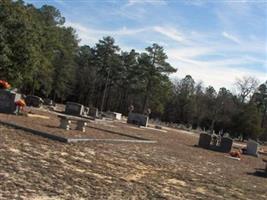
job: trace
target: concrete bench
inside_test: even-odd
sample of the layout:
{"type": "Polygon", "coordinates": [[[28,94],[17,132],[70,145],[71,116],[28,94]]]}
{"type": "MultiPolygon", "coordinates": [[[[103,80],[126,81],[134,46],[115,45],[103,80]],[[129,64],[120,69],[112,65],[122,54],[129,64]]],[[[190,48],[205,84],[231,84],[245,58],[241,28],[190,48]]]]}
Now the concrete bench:
{"type": "Polygon", "coordinates": [[[83,120],[77,120],[77,125],[76,130],[78,130],[84,132],[85,132],[85,128],[87,125],[87,121],[83,120]]]}
{"type": "Polygon", "coordinates": [[[60,119],[60,125],[59,127],[63,129],[68,131],[69,129],[70,131],[70,126],[72,122],[73,121],[77,121],[77,125],[75,130],[79,130],[80,131],[85,132],[85,127],[86,127],[88,122],[87,120],[83,120],[78,118],[69,117],[65,116],[58,116],[60,119]]]}
{"type": "Polygon", "coordinates": [[[71,121],[68,117],[62,116],[58,116],[60,119],[60,126],[59,127],[63,129],[68,131],[69,130],[70,130],[71,121]]]}

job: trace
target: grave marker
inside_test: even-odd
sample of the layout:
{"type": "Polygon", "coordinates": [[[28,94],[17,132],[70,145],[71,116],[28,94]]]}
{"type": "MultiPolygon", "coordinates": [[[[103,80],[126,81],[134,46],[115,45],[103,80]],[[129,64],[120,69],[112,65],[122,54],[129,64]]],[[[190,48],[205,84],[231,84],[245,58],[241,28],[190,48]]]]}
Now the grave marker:
{"type": "Polygon", "coordinates": [[[247,154],[249,155],[258,156],[258,149],[259,145],[256,141],[252,140],[249,140],[247,143],[247,154]]]}
{"type": "Polygon", "coordinates": [[[211,139],[212,139],[210,134],[205,133],[201,133],[199,138],[199,142],[198,146],[200,146],[200,147],[208,149],[210,147],[211,139]]]}
{"type": "Polygon", "coordinates": [[[223,137],[222,139],[221,137],[220,150],[221,151],[227,153],[231,151],[233,143],[233,140],[231,138],[227,137],[223,137]]]}
{"type": "Polygon", "coordinates": [[[65,113],[70,115],[79,116],[83,115],[84,110],[84,106],[82,104],[71,102],[67,102],[66,104],[65,113]]]}
{"type": "Polygon", "coordinates": [[[44,102],[42,98],[38,97],[39,96],[28,95],[25,100],[26,102],[26,104],[27,106],[40,107],[42,106],[44,102]]]}
{"type": "Polygon", "coordinates": [[[142,114],[134,113],[129,113],[128,116],[127,123],[133,124],[141,126],[143,126],[147,127],[148,123],[148,116],[142,114]]]}
{"type": "Polygon", "coordinates": [[[98,117],[98,109],[93,107],[90,107],[88,115],[91,117],[96,118],[98,117]]]}
{"type": "Polygon", "coordinates": [[[15,103],[17,101],[21,98],[21,95],[17,93],[11,91],[0,89],[0,112],[7,113],[12,114],[10,113],[15,113],[17,109],[17,107],[15,103]]]}

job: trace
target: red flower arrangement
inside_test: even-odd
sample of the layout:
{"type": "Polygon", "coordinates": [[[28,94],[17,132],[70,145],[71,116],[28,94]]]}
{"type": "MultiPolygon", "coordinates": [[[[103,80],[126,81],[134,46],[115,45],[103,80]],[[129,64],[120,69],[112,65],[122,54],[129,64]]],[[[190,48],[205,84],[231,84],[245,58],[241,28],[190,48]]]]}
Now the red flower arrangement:
{"type": "Polygon", "coordinates": [[[26,106],[26,104],[24,100],[23,99],[19,99],[19,100],[15,102],[16,105],[20,107],[22,107],[26,106]]]}
{"type": "Polygon", "coordinates": [[[10,89],[11,87],[11,86],[7,81],[1,80],[0,81],[0,89],[10,89]]]}
{"type": "Polygon", "coordinates": [[[240,151],[231,151],[230,154],[230,156],[238,158],[241,158],[241,154],[240,151]]]}

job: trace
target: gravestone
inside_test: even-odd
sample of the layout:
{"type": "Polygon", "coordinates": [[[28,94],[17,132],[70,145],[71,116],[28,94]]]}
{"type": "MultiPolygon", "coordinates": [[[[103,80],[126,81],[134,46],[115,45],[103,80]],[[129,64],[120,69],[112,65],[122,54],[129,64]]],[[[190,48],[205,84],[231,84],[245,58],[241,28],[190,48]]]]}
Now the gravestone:
{"type": "Polygon", "coordinates": [[[231,138],[227,137],[223,137],[221,138],[220,147],[220,151],[226,153],[230,152],[232,148],[233,142],[233,140],[231,138]]]}
{"type": "Polygon", "coordinates": [[[19,100],[21,97],[21,95],[17,93],[10,91],[2,89],[0,89],[0,112],[5,113],[15,113],[17,108],[15,102],[19,100]]]}
{"type": "Polygon", "coordinates": [[[143,126],[147,127],[148,123],[148,116],[142,114],[134,113],[129,113],[128,116],[127,123],[133,124],[141,126],[143,126]]]}
{"type": "Polygon", "coordinates": [[[83,115],[86,116],[90,115],[89,114],[89,112],[90,108],[88,107],[84,107],[83,115]]]}
{"type": "Polygon", "coordinates": [[[113,112],[114,118],[114,119],[119,120],[121,120],[122,116],[122,114],[121,113],[113,112]]]}
{"type": "Polygon", "coordinates": [[[25,100],[27,106],[40,107],[42,106],[44,102],[42,98],[38,97],[39,96],[28,95],[25,100]]]}
{"type": "Polygon", "coordinates": [[[48,98],[45,98],[44,101],[44,105],[52,106],[56,106],[55,102],[52,100],[48,98]]]}
{"type": "Polygon", "coordinates": [[[70,115],[79,116],[83,115],[84,110],[84,106],[81,104],[76,103],[72,102],[67,102],[66,105],[65,109],[65,113],[70,115]]]}
{"type": "Polygon", "coordinates": [[[107,112],[106,115],[111,118],[115,120],[121,120],[122,116],[122,114],[121,113],[113,112],[107,112]]]}
{"type": "Polygon", "coordinates": [[[247,143],[247,152],[245,152],[249,155],[258,156],[258,150],[259,144],[255,141],[253,140],[249,140],[247,143]]]}
{"type": "Polygon", "coordinates": [[[90,107],[89,110],[89,114],[87,114],[91,117],[96,118],[98,117],[98,109],[93,107],[90,107]]]}
{"type": "Polygon", "coordinates": [[[210,134],[205,133],[201,133],[199,137],[199,141],[198,146],[204,148],[208,149],[210,147],[211,139],[212,139],[210,134]]]}

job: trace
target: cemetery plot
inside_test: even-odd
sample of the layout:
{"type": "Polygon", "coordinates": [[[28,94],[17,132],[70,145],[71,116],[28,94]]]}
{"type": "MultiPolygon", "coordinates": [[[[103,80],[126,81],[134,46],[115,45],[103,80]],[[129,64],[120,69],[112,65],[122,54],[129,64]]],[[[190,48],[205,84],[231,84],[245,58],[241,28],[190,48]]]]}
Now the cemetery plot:
{"type": "MultiPolygon", "coordinates": [[[[93,143],[65,144],[28,134],[20,130],[7,127],[0,125],[0,181],[0,199],[6,200],[13,199],[119,199],[204,199],[250,199],[265,200],[267,196],[266,178],[253,175],[256,167],[264,169],[265,165],[261,158],[250,156],[244,156],[240,162],[226,158],[225,154],[195,147],[198,141],[198,137],[180,132],[170,130],[166,133],[154,133],[142,128],[142,134],[146,136],[156,138],[159,142],[155,144],[146,144],[122,143],[118,144],[106,143],[93,143]]],[[[115,123],[113,128],[123,127],[128,128],[115,123]]]]}
{"type": "MultiPolygon", "coordinates": [[[[111,131],[105,131],[105,129],[101,129],[91,128],[87,126],[81,126],[80,120],[71,120],[70,126],[68,131],[67,131],[61,127],[60,118],[53,114],[47,112],[43,112],[35,110],[34,112],[38,114],[39,117],[32,117],[36,115],[33,115],[29,117],[25,116],[8,115],[6,114],[0,113],[0,121],[5,122],[12,123],[24,127],[44,132],[50,134],[67,138],[82,139],[80,138],[102,139],[135,140],[143,140],[143,138],[138,138],[134,136],[135,134],[111,131]]],[[[88,121],[87,125],[93,123],[88,121]]]]}

